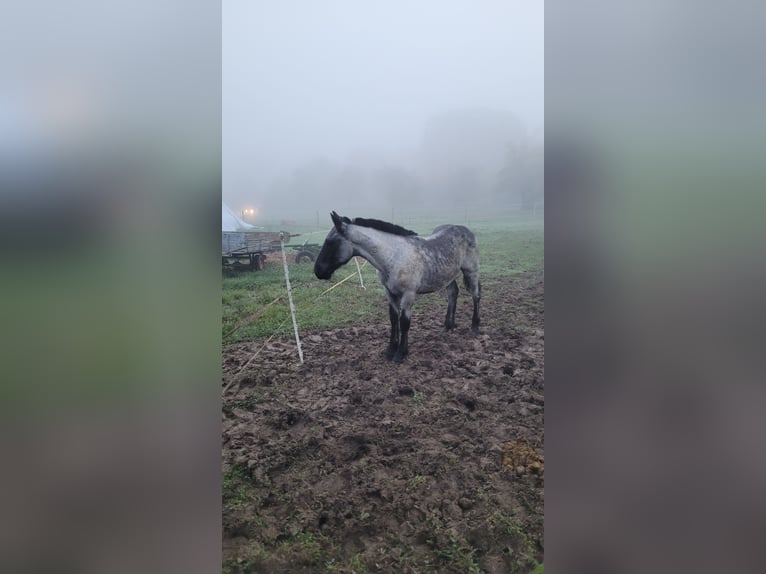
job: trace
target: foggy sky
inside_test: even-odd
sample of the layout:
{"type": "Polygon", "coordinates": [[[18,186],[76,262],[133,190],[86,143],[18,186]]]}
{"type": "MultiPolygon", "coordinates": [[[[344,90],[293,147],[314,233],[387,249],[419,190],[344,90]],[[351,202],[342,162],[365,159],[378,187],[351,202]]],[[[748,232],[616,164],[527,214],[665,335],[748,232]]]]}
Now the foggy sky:
{"type": "Polygon", "coordinates": [[[297,167],[319,157],[340,163],[353,162],[361,153],[380,157],[383,162],[404,163],[418,150],[428,118],[453,110],[484,108],[513,113],[529,130],[539,131],[543,124],[543,2],[506,1],[433,1],[356,2],[352,0],[290,1],[227,0],[223,1],[223,201],[236,212],[248,205],[256,207],[278,178],[289,176],[297,167]]]}

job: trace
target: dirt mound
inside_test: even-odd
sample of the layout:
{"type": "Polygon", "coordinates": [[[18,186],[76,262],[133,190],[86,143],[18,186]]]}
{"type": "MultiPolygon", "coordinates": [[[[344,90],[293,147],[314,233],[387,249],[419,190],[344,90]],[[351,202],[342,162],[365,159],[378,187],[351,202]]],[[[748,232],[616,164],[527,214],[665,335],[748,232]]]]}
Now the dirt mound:
{"type": "Polygon", "coordinates": [[[303,334],[305,364],[299,365],[293,341],[256,342],[224,348],[223,458],[224,480],[224,572],[529,572],[543,557],[543,494],[544,330],[542,273],[513,278],[484,280],[481,333],[470,334],[471,298],[459,298],[456,331],[445,332],[442,325],[446,308],[415,308],[410,336],[410,355],[402,366],[386,361],[382,354],[388,339],[387,313],[381,301],[381,324],[303,334]],[[260,347],[260,354],[243,372],[238,371],[260,347]]]}

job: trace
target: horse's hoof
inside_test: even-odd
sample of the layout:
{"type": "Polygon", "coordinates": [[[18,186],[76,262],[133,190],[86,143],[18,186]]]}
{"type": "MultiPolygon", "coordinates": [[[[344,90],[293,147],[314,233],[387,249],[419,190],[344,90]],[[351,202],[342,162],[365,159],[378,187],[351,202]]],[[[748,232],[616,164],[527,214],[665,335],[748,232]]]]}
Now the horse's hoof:
{"type": "Polygon", "coordinates": [[[478,334],[479,332],[479,327],[477,326],[471,326],[470,331],[474,334],[478,334]]]}
{"type": "Polygon", "coordinates": [[[393,359],[392,359],[394,363],[401,364],[404,360],[406,356],[407,355],[402,355],[398,353],[396,353],[393,357],[393,359]]]}

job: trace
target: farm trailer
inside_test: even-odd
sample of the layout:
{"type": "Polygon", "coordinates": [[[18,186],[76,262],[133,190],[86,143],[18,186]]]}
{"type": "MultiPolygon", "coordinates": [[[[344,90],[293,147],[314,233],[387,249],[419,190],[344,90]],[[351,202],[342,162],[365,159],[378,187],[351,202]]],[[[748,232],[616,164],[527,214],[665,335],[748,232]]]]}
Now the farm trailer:
{"type": "MultiPolygon", "coordinates": [[[[224,268],[262,270],[268,254],[274,252],[281,251],[280,236],[287,240],[291,237],[295,237],[299,234],[292,235],[284,230],[279,232],[222,232],[222,263],[224,268]]],[[[304,242],[303,244],[288,246],[296,252],[295,259],[296,263],[304,263],[313,262],[321,249],[321,245],[304,242]]]]}

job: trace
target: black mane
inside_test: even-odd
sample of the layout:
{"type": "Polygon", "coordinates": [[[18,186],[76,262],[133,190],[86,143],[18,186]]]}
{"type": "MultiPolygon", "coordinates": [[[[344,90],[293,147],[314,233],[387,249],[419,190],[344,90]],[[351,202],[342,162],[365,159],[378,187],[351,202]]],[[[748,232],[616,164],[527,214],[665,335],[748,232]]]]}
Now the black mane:
{"type": "Polygon", "coordinates": [[[352,224],[371,228],[396,235],[407,236],[417,235],[417,233],[392,223],[376,219],[360,218],[353,218],[352,224]]]}

